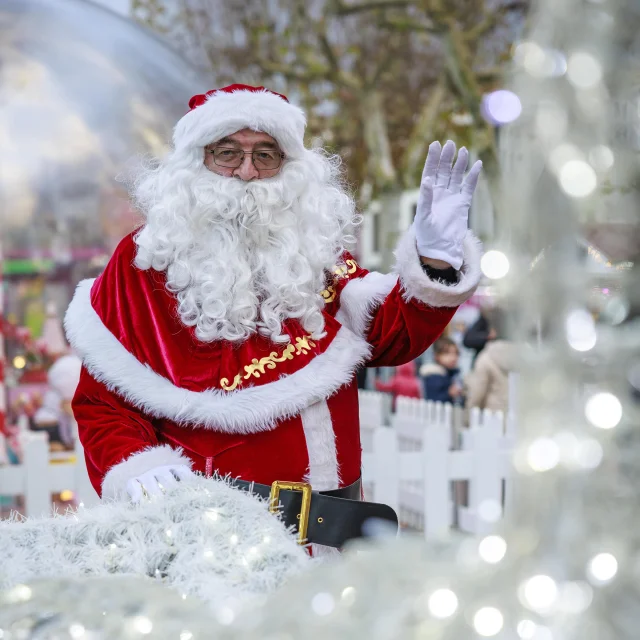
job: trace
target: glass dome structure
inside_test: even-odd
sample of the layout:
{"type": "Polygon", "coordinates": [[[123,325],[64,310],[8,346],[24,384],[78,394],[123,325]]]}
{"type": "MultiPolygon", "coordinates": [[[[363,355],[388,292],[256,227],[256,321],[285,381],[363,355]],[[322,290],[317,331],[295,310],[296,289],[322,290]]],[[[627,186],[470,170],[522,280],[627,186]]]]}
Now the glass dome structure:
{"type": "Polygon", "coordinates": [[[136,24],[91,3],[80,0],[4,0],[0,5],[0,193],[2,198],[4,251],[9,255],[39,252],[43,258],[70,259],[80,250],[110,248],[127,231],[131,221],[120,198],[123,194],[114,179],[128,158],[139,152],[160,153],[177,119],[186,112],[189,97],[207,87],[191,66],[158,39],[136,24]]]}
{"type": "Polygon", "coordinates": [[[5,311],[18,325],[28,324],[37,337],[38,321],[30,320],[27,299],[35,302],[43,319],[46,303],[53,300],[62,314],[78,279],[98,273],[119,240],[136,225],[136,216],[129,206],[124,185],[116,179],[131,158],[139,154],[162,155],[176,121],[188,110],[189,97],[209,88],[210,82],[161,40],[138,25],[102,7],[83,0],[2,0],[0,7],[0,176],[1,238],[4,257],[5,293],[8,297],[5,311]]]}

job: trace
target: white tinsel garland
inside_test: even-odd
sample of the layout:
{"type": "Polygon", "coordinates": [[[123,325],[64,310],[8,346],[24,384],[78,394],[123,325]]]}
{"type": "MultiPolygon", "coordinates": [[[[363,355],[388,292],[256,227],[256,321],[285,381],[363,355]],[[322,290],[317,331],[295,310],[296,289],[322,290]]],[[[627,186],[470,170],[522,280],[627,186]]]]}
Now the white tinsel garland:
{"type": "Polygon", "coordinates": [[[17,586],[0,594],[0,636],[4,640],[139,640],[146,637],[156,640],[197,640],[214,637],[219,624],[209,610],[196,598],[183,599],[174,591],[149,578],[114,575],[107,577],[50,579],[17,586]]]}
{"type": "Polygon", "coordinates": [[[197,597],[209,604],[214,611],[271,591],[310,564],[306,552],[296,544],[295,538],[276,517],[269,513],[267,503],[229,486],[220,480],[195,477],[159,498],[133,505],[125,502],[111,502],[89,509],[80,509],[77,513],[37,519],[5,521],[0,524],[0,547],[3,553],[0,568],[0,589],[43,578],[70,578],[84,576],[130,575],[154,577],[184,594],[197,597]]]}

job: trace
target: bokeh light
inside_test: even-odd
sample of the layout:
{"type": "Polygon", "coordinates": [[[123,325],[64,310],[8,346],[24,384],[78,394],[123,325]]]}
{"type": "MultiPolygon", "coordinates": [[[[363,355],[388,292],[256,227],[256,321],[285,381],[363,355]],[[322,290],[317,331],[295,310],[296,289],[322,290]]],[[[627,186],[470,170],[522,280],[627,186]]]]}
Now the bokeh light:
{"type": "Polygon", "coordinates": [[[538,44],[534,42],[522,42],[515,47],[514,58],[516,63],[523,67],[527,73],[535,78],[556,77],[562,76],[567,70],[567,63],[566,58],[563,52],[555,49],[543,48],[538,44]]]}
{"type": "Polygon", "coordinates": [[[325,616],[331,614],[335,607],[335,600],[330,593],[321,592],[315,595],[312,599],[311,605],[313,612],[320,616],[325,616]]]}
{"type": "Polygon", "coordinates": [[[503,510],[501,504],[495,500],[488,499],[480,502],[478,506],[478,517],[485,522],[497,522],[502,516],[503,510]]]}
{"type": "Polygon", "coordinates": [[[458,599],[456,595],[452,590],[443,588],[435,591],[428,597],[428,607],[430,612],[434,617],[442,619],[452,616],[456,611],[458,607],[458,599]]]}
{"type": "Polygon", "coordinates": [[[530,640],[534,638],[537,626],[532,620],[525,619],[518,622],[516,629],[519,636],[523,640],[530,640]]]}
{"type": "Polygon", "coordinates": [[[485,276],[491,279],[500,279],[505,277],[509,271],[510,266],[508,258],[503,252],[495,250],[490,250],[484,254],[481,260],[481,270],[485,276]]]}
{"type": "Polygon", "coordinates": [[[560,460],[560,448],[554,440],[545,437],[541,437],[534,440],[528,447],[526,457],[528,464],[533,471],[540,472],[548,471],[556,467],[560,460]]]}
{"type": "Polygon", "coordinates": [[[560,186],[570,197],[581,198],[590,195],[595,189],[597,185],[597,180],[595,172],[591,166],[586,162],[581,160],[572,160],[565,163],[560,170],[559,175],[560,186]]]}
{"type": "Polygon", "coordinates": [[[588,158],[591,165],[598,171],[605,171],[609,169],[614,165],[615,158],[612,149],[605,145],[598,145],[589,150],[588,158]]]}
{"type": "Polygon", "coordinates": [[[597,468],[600,464],[603,458],[604,453],[601,445],[597,440],[591,439],[586,439],[579,442],[574,450],[575,459],[582,468],[589,469],[597,468]]]}
{"type": "Polygon", "coordinates": [[[504,619],[503,615],[499,609],[492,607],[483,607],[476,612],[473,619],[473,625],[477,633],[484,637],[491,637],[496,635],[501,631],[504,624],[504,619]]]}
{"type": "Polygon", "coordinates": [[[519,596],[523,604],[530,609],[539,613],[545,613],[553,606],[558,596],[558,586],[555,580],[547,575],[537,575],[530,578],[524,582],[519,590],[519,596]]]}
{"type": "Polygon", "coordinates": [[[581,613],[589,607],[593,598],[593,590],[588,583],[579,581],[564,583],[561,587],[558,602],[558,607],[564,612],[576,615],[581,613]]]}
{"type": "Polygon", "coordinates": [[[480,557],[486,562],[490,564],[495,564],[501,561],[505,556],[507,549],[507,543],[501,536],[495,535],[484,537],[479,543],[478,550],[480,557]]]}
{"type": "Polygon", "coordinates": [[[583,153],[574,145],[570,143],[564,142],[554,147],[548,154],[548,163],[551,169],[555,174],[559,174],[565,165],[569,162],[575,160],[583,160],[583,153]]]}
{"type": "Polygon", "coordinates": [[[570,346],[577,351],[590,351],[596,344],[597,338],[595,322],[591,314],[586,309],[577,309],[570,312],[567,317],[565,325],[566,328],[567,340],[570,346]]]}
{"type": "Polygon", "coordinates": [[[580,89],[588,89],[593,87],[600,83],[602,79],[603,72],[601,63],[592,55],[586,52],[575,52],[569,56],[567,67],[567,76],[570,82],[576,87],[580,89]]]}
{"type": "Polygon", "coordinates": [[[153,629],[153,623],[148,617],[141,615],[134,617],[132,622],[132,626],[135,631],[143,635],[147,635],[151,633],[153,629]]]}
{"type": "Polygon", "coordinates": [[[604,583],[610,582],[614,578],[618,571],[618,562],[614,555],[610,553],[604,552],[594,556],[589,563],[588,570],[589,575],[595,582],[604,583]]]}
{"type": "Polygon", "coordinates": [[[585,414],[589,422],[596,427],[603,429],[610,429],[616,427],[619,423],[622,417],[622,406],[619,399],[613,394],[608,392],[601,392],[595,394],[588,399],[585,406],[585,414]]]}
{"type": "Polygon", "coordinates": [[[519,98],[513,91],[502,89],[490,93],[483,96],[481,108],[483,117],[489,122],[494,125],[503,125],[515,121],[520,115],[522,111],[522,106],[519,98]]]}

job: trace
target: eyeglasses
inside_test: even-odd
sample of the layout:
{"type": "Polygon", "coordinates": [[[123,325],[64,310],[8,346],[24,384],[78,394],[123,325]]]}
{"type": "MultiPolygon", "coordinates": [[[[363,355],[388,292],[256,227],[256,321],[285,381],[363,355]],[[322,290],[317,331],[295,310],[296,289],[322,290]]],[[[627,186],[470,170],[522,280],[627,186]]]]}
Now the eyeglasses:
{"type": "Polygon", "coordinates": [[[214,163],[218,166],[229,168],[238,168],[242,163],[246,154],[251,155],[254,167],[259,170],[273,170],[279,168],[285,155],[285,154],[279,151],[265,149],[251,152],[247,152],[234,148],[216,147],[212,149],[207,149],[207,152],[212,154],[214,163]]]}

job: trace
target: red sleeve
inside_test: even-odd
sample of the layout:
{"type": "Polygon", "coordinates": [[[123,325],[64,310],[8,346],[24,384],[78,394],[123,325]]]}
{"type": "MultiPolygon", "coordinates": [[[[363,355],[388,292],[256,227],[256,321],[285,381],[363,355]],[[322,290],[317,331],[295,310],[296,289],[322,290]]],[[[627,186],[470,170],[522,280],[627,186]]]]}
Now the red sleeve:
{"type": "Polygon", "coordinates": [[[455,313],[456,308],[434,308],[413,300],[406,302],[400,283],[398,283],[373,315],[367,338],[373,349],[368,366],[397,366],[414,360],[424,353],[427,349],[442,333],[455,313]]]}
{"type": "Polygon", "coordinates": [[[349,254],[343,254],[342,263],[335,268],[330,283],[322,294],[327,304],[327,311],[358,337],[366,340],[372,348],[368,366],[396,366],[415,360],[441,335],[453,316],[458,306],[473,295],[480,279],[480,259],[481,247],[470,232],[465,240],[464,259],[457,283],[450,285],[430,278],[423,270],[416,247],[414,230],[410,228],[400,240],[396,253],[397,260],[393,273],[383,274],[362,269],[349,254]]]}
{"type": "Polygon", "coordinates": [[[72,405],[79,432],[79,437],[84,449],[88,473],[93,486],[99,495],[102,495],[102,485],[104,477],[109,470],[134,454],[159,444],[152,424],[144,417],[142,413],[92,377],[83,367],[72,405]]]}

